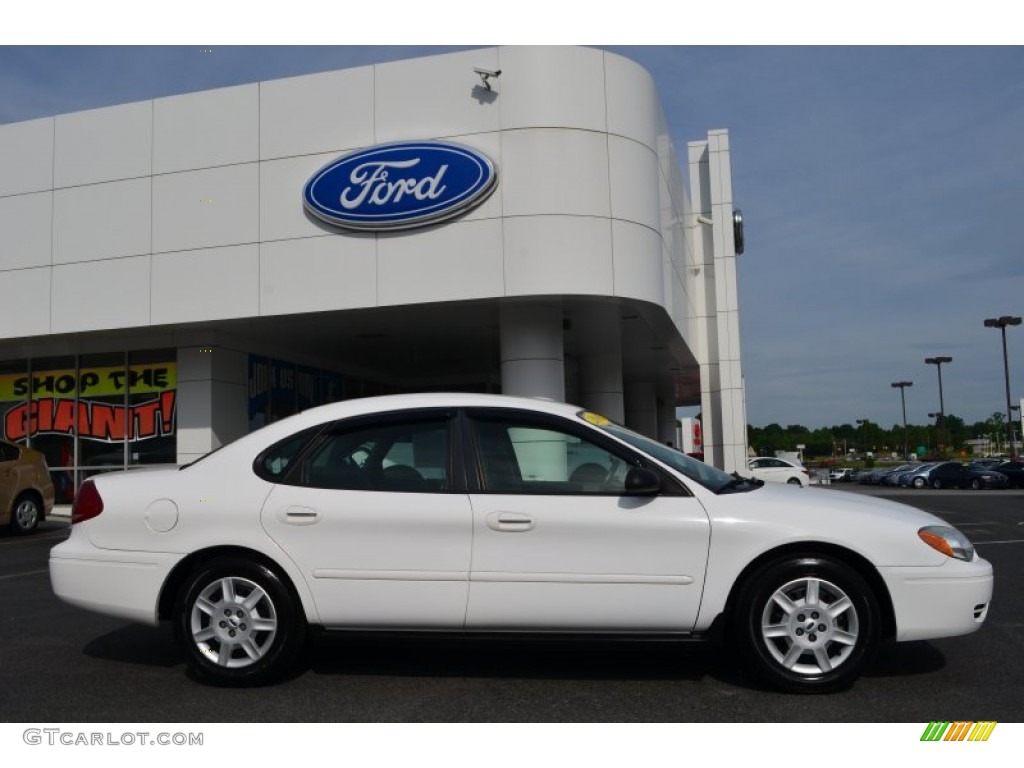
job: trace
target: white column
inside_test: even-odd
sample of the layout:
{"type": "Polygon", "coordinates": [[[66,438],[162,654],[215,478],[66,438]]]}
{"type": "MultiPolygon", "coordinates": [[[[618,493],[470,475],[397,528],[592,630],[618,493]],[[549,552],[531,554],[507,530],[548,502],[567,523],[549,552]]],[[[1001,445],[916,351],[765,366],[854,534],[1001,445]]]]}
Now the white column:
{"type": "Polygon", "coordinates": [[[177,463],[186,463],[246,434],[248,430],[247,397],[247,355],[241,352],[211,345],[200,344],[177,349],[177,463]]]}
{"type": "Polygon", "coordinates": [[[700,357],[705,461],[729,472],[745,468],[747,447],[745,400],[740,347],[735,242],[733,235],[733,202],[730,152],[728,131],[710,131],[706,142],[691,142],[689,148],[692,210],[690,220],[693,247],[700,275],[695,293],[701,298],[698,327],[701,338],[693,345],[703,352],[700,357]]]}
{"type": "Polygon", "coordinates": [[[500,315],[500,342],[502,393],[508,395],[549,398],[558,401],[565,401],[565,389],[563,338],[563,318],[561,308],[552,304],[518,303],[502,305],[500,315]]]}
{"type": "Polygon", "coordinates": [[[657,438],[658,434],[658,419],[655,386],[653,382],[643,381],[628,381],[625,387],[625,422],[627,427],[646,436],[657,438]]]}
{"type": "Polygon", "coordinates": [[[677,440],[675,408],[673,398],[669,398],[664,396],[658,400],[657,407],[658,435],[658,440],[663,443],[671,443],[672,446],[678,449],[677,440]]]}
{"type": "Polygon", "coordinates": [[[622,369],[621,333],[617,307],[604,307],[581,313],[576,318],[576,330],[581,336],[580,351],[580,404],[586,408],[620,423],[625,422],[622,369]]]}

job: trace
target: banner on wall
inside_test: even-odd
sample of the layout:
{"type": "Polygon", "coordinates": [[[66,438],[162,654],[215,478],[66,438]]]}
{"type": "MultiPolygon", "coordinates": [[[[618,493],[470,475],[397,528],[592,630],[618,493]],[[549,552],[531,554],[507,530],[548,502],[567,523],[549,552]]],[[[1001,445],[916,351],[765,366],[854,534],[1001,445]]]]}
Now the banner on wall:
{"type": "Polygon", "coordinates": [[[17,441],[32,436],[45,434],[72,435],[95,441],[113,443],[129,440],[143,440],[173,435],[175,430],[176,388],[176,364],[133,365],[126,371],[124,367],[88,368],[0,376],[0,401],[24,401],[4,413],[2,427],[6,440],[17,441]],[[154,395],[143,401],[129,404],[99,401],[91,398],[123,397],[126,392],[132,395],[154,395]]]}
{"type": "Polygon", "coordinates": [[[26,374],[0,374],[0,401],[22,400],[28,396],[43,398],[48,397],[63,398],[112,396],[123,395],[126,389],[132,394],[159,393],[176,388],[176,363],[133,365],[126,370],[123,366],[104,367],[35,372],[30,376],[26,374]]]}

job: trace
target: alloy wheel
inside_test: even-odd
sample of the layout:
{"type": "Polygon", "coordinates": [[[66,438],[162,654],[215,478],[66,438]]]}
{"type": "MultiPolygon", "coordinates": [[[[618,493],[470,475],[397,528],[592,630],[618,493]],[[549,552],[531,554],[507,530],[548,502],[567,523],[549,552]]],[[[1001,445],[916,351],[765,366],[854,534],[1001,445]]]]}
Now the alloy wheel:
{"type": "Polygon", "coordinates": [[[761,619],[761,633],[765,646],[774,659],[784,668],[799,675],[815,676],[832,671],[848,660],[858,641],[860,624],[856,608],[844,591],[831,582],[815,577],[805,577],[790,581],[777,589],[764,606],[761,619]]]}
{"type": "Polygon", "coordinates": [[[192,604],[190,619],[190,629],[192,641],[200,651],[220,667],[234,669],[248,666],[260,661],[273,646],[278,627],[277,610],[269,595],[255,582],[236,576],[228,576],[213,581],[201,591],[192,604]]]}

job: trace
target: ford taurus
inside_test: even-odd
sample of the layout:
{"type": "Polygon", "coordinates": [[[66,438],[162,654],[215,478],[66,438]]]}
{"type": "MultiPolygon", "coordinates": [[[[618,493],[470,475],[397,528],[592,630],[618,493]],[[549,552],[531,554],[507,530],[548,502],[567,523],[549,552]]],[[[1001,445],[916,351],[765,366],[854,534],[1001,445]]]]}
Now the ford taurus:
{"type": "Polygon", "coordinates": [[[984,623],[992,591],[993,572],[964,535],[937,517],[903,505],[821,489],[802,490],[727,474],[599,416],[569,405],[497,396],[438,394],[364,399],[323,406],[267,426],[179,469],[126,471],[92,477],[78,489],[70,536],[50,553],[51,582],[58,597],[76,606],[142,623],[172,622],[194,673],[213,683],[241,685],[271,682],[295,663],[311,630],[455,633],[461,635],[567,635],[697,639],[722,637],[747,667],[781,690],[819,693],[847,686],[865,669],[882,639],[909,641],[971,633],[984,623]]]}

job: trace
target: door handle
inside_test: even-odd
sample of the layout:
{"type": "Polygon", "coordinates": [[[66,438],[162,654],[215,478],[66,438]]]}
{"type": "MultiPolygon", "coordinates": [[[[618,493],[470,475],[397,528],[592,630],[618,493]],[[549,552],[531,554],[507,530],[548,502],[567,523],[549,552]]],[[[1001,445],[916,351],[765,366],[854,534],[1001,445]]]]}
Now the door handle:
{"type": "Polygon", "coordinates": [[[534,519],[530,516],[522,513],[504,512],[494,512],[487,516],[486,521],[487,526],[492,530],[500,532],[525,532],[533,529],[535,525],[534,519]]]}
{"type": "Polygon", "coordinates": [[[297,506],[289,506],[278,513],[279,519],[288,524],[295,525],[310,525],[319,522],[322,516],[321,512],[312,508],[297,506]]]}

